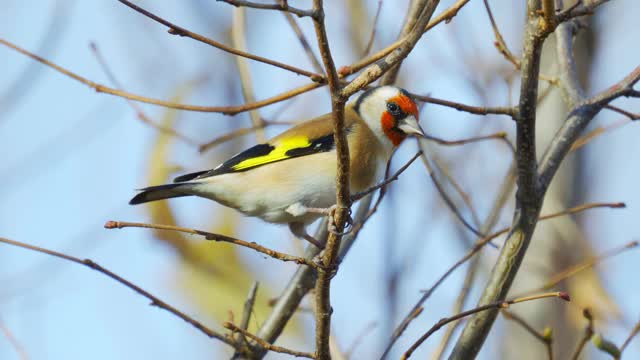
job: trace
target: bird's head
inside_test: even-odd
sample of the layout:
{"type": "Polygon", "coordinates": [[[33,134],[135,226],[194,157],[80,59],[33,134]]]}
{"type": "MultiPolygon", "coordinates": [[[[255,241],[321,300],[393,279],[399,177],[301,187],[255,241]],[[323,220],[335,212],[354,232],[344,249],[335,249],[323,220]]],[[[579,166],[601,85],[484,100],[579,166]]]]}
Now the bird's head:
{"type": "Polygon", "coordinates": [[[407,136],[419,136],[423,137],[424,133],[418,122],[419,116],[418,108],[415,102],[406,90],[392,86],[380,86],[368,90],[360,95],[354,103],[354,109],[381,140],[394,146],[398,146],[407,136]]]}

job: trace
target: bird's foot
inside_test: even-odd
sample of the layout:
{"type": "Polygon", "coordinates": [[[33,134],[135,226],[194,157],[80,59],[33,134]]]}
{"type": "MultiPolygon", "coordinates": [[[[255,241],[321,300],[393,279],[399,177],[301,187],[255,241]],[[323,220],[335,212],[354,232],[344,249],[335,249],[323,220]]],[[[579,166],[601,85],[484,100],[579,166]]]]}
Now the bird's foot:
{"type": "Polygon", "coordinates": [[[333,278],[337,273],[338,268],[338,264],[336,263],[333,264],[328,266],[324,264],[324,258],[323,253],[319,253],[321,254],[316,255],[312,260],[317,270],[323,271],[327,273],[329,273],[330,278],[333,278]]]}
{"type": "Polygon", "coordinates": [[[333,234],[339,236],[343,236],[349,234],[353,229],[353,219],[351,216],[351,209],[348,209],[347,216],[344,227],[342,231],[338,231],[335,221],[335,212],[337,211],[338,207],[336,204],[327,209],[328,213],[327,215],[329,220],[328,227],[328,231],[333,234]]]}
{"type": "Polygon", "coordinates": [[[305,214],[312,213],[319,214],[328,217],[329,222],[328,227],[328,231],[336,235],[342,236],[347,234],[351,232],[353,227],[353,220],[351,216],[351,210],[349,209],[345,223],[345,227],[343,231],[339,232],[335,223],[335,213],[338,209],[338,205],[334,205],[330,207],[326,208],[321,208],[307,207],[303,205],[299,204],[294,204],[288,207],[286,211],[295,216],[300,216],[305,214]]]}

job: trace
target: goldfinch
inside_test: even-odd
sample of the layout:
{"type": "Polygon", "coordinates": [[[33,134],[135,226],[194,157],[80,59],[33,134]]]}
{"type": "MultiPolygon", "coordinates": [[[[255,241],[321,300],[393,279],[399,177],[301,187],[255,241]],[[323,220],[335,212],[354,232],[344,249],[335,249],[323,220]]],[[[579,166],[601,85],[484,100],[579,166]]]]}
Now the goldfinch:
{"type": "MultiPolygon", "coordinates": [[[[164,199],[193,195],[210,199],[250,216],[258,217],[270,223],[288,224],[293,234],[321,247],[317,241],[306,233],[305,227],[323,215],[318,209],[327,209],[335,205],[337,161],[333,133],[333,119],[330,113],[302,123],[291,128],[265,143],[256,145],[238,154],[211,170],[205,170],[180,176],[174,179],[174,183],[143,188],[129,203],[133,205],[164,199]]],[[[345,124],[350,155],[350,188],[353,193],[364,191],[383,180],[386,165],[395,149],[408,136],[425,136],[418,122],[418,107],[407,91],[393,86],[382,86],[369,89],[345,107],[345,124]]]]}

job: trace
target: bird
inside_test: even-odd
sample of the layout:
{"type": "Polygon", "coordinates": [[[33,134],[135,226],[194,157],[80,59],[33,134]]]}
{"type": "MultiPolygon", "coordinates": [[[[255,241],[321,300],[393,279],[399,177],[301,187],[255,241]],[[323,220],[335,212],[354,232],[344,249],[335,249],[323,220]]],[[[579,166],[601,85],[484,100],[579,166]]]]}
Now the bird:
{"type": "MultiPolygon", "coordinates": [[[[330,214],[336,203],[336,184],[337,160],[333,129],[333,117],[330,113],[298,124],[267,141],[249,148],[212,169],[195,172],[176,177],[173,183],[142,188],[128,203],[134,205],[165,199],[188,196],[203,197],[236,210],[248,216],[260,218],[268,223],[287,224],[294,235],[307,241],[320,248],[325,246],[306,232],[306,227],[319,218],[330,214]]],[[[424,137],[424,133],[419,124],[419,111],[415,101],[407,90],[393,86],[377,86],[367,90],[345,106],[344,118],[345,130],[350,156],[350,189],[352,193],[366,191],[383,180],[387,164],[396,148],[409,136],[424,137]]]]}

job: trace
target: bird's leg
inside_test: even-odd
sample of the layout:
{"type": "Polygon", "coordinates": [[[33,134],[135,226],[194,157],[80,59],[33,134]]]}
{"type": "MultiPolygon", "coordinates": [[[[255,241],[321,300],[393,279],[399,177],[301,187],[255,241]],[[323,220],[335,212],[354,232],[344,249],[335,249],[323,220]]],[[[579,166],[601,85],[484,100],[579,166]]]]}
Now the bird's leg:
{"type": "Polygon", "coordinates": [[[289,229],[296,237],[301,238],[309,242],[315,246],[322,250],[325,248],[325,244],[319,241],[307,233],[305,227],[304,223],[300,222],[293,222],[289,224],[289,229]]]}
{"type": "Polygon", "coordinates": [[[332,206],[328,208],[307,208],[307,212],[323,214],[328,217],[328,231],[336,235],[342,236],[350,233],[353,227],[353,220],[351,216],[351,210],[349,209],[345,223],[345,227],[342,232],[338,232],[337,227],[335,223],[335,213],[338,208],[337,204],[332,206]]]}
{"type": "Polygon", "coordinates": [[[328,208],[321,208],[307,207],[299,203],[297,203],[290,206],[286,209],[287,212],[295,216],[301,216],[305,214],[312,213],[319,214],[328,217],[329,222],[328,225],[328,231],[336,235],[345,235],[351,232],[353,223],[353,220],[351,216],[351,210],[349,210],[348,216],[345,223],[345,228],[343,232],[338,232],[335,223],[335,213],[338,207],[337,205],[333,205],[328,208]]]}

